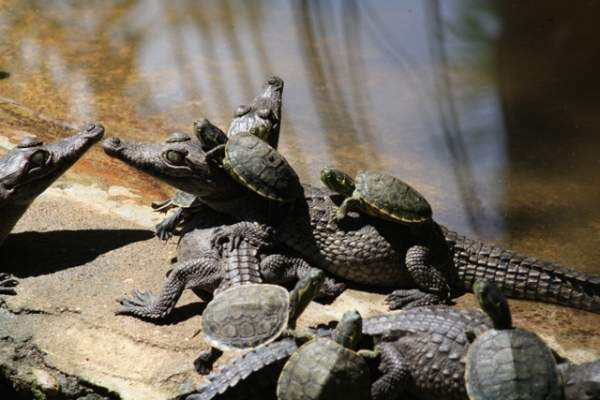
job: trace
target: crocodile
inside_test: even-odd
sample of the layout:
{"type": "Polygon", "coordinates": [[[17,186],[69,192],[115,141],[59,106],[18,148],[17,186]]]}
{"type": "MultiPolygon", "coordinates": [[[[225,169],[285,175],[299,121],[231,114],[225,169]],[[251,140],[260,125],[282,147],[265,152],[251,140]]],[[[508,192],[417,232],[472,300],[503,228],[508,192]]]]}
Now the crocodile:
{"type": "MultiPolygon", "coordinates": [[[[465,365],[464,358],[474,337],[494,327],[488,315],[477,309],[458,309],[446,306],[426,306],[399,312],[393,312],[364,318],[362,332],[367,339],[360,347],[368,347],[383,343],[391,345],[391,355],[382,352],[382,359],[370,367],[380,370],[371,375],[391,389],[383,396],[390,399],[401,398],[425,400],[435,399],[457,400],[468,400],[464,379],[465,365]],[[398,355],[402,356],[400,364],[406,366],[409,374],[408,383],[399,388],[396,381],[391,386],[389,379],[381,379],[381,371],[386,372],[398,364],[398,355]]],[[[208,375],[208,382],[200,386],[197,392],[185,400],[215,400],[274,399],[278,377],[285,363],[300,347],[294,338],[288,337],[233,359],[219,370],[208,375]]],[[[565,388],[565,400],[600,400],[600,360],[576,365],[554,353],[565,388]]],[[[317,337],[329,337],[336,321],[308,330],[317,337]]]]}
{"type": "MultiPolygon", "coordinates": [[[[271,76],[262,86],[260,91],[250,104],[238,106],[234,113],[234,117],[225,135],[220,129],[205,119],[194,122],[194,132],[204,150],[208,151],[205,141],[206,137],[219,141],[223,137],[232,137],[241,133],[250,133],[264,140],[275,149],[278,145],[281,123],[281,110],[284,81],[276,76],[271,76]],[[202,135],[206,131],[210,132],[210,135],[202,135]]],[[[174,229],[192,215],[202,210],[202,202],[195,201],[194,196],[184,191],[177,191],[174,199],[160,202],[153,203],[153,208],[160,212],[165,212],[169,209],[175,207],[175,212],[156,225],[156,234],[162,241],[170,238],[174,229]],[[182,198],[187,205],[182,207],[178,200],[182,198]]]]}
{"type": "MultiPolygon", "coordinates": [[[[363,319],[362,332],[366,339],[360,348],[373,347],[382,354],[380,360],[371,366],[374,370],[372,392],[376,392],[378,398],[393,399],[398,397],[401,391],[418,399],[467,399],[464,383],[464,357],[470,344],[469,334],[478,334],[492,328],[492,322],[486,314],[476,309],[457,309],[447,306],[425,306],[404,311],[387,313],[363,319]],[[397,376],[401,364],[410,373],[407,383],[401,387],[396,384],[402,376],[397,376]]],[[[287,338],[250,352],[231,361],[219,370],[208,375],[208,383],[202,386],[196,394],[189,396],[186,400],[235,399],[249,399],[260,394],[265,399],[274,398],[276,383],[284,364],[298,349],[298,343],[292,338],[287,338]]],[[[308,330],[317,337],[329,337],[336,322],[308,330]]]]}
{"type": "MultiPolygon", "coordinates": [[[[98,124],[90,124],[78,133],[72,136],[47,144],[35,137],[30,136],[25,138],[16,147],[0,157],[0,214],[2,218],[0,224],[0,246],[27,210],[34,200],[79,159],[92,145],[100,140],[105,132],[103,126],[98,124]]],[[[17,284],[15,279],[5,273],[0,273],[0,294],[16,294],[12,287],[17,284]]]]}
{"type": "MultiPolygon", "coordinates": [[[[237,237],[264,237],[265,228],[272,231],[261,247],[274,252],[282,248],[294,253],[306,262],[335,276],[355,283],[392,289],[385,301],[391,309],[444,303],[471,290],[475,279],[486,278],[494,282],[507,297],[542,301],[600,313],[600,276],[583,273],[532,257],[528,257],[460,235],[434,222],[429,234],[414,234],[414,229],[361,214],[339,222],[334,217],[343,198],[329,190],[302,184],[302,193],[291,206],[274,204],[241,186],[222,169],[208,162],[198,142],[191,140],[172,143],[132,143],[110,137],[102,143],[106,153],[179,189],[193,194],[210,209],[241,222],[222,227],[216,238],[217,249],[226,240],[237,237]],[[181,153],[178,165],[171,164],[167,155],[173,152],[181,153]]],[[[203,265],[190,261],[187,268],[179,273],[176,281],[168,280],[159,297],[135,307],[135,314],[151,319],[165,316],[154,311],[172,309],[185,287],[202,287],[203,265]]]]}

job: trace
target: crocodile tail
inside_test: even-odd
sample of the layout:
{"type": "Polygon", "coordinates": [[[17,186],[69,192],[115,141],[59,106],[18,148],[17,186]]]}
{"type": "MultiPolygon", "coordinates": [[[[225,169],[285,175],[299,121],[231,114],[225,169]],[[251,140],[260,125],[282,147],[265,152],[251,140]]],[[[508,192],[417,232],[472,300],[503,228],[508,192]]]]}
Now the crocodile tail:
{"type": "Polygon", "coordinates": [[[493,281],[503,292],[507,297],[538,301],[566,306],[593,312],[600,313],[600,276],[576,271],[550,262],[542,261],[533,257],[525,257],[499,247],[487,244],[461,236],[453,232],[445,230],[446,240],[453,252],[457,276],[457,285],[461,289],[471,291],[474,282],[478,279],[487,279],[493,281]]]}
{"type": "Polygon", "coordinates": [[[211,373],[207,378],[209,382],[201,387],[198,393],[190,395],[186,400],[206,400],[219,399],[238,400],[253,398],[267,398],[269,393],[274,393],[278,377],[286,361],[299,348],[293,338],[285,338],[285,339],[257,348],[233,360],[219,371],[211,373]]]}

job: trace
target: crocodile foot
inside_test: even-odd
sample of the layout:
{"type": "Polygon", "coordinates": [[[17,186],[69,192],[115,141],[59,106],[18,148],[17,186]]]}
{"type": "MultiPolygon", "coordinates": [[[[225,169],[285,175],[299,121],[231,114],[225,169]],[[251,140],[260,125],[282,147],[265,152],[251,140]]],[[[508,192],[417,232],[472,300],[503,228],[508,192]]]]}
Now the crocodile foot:
{"type": "Polygon", "coordinates": [[[385,298],[385,302],[388,306],[390,310],[401,309],[408,309],[423,306],[435,305],[443,303],[444,301],[440,296],[433,294],[423,292],[418,289],[399,289],[401,290],[396,290],[391,293],[385,298]]]}
{"type": "Polygon", "coordinates": [[[173,235],[177,225],[179,221],[177,215],[175,214],[170,216],[163,219],[160,223],[155,226],[155,233],[158,238],[163,241],[170,239],[173,235]]]}
{"type": "Polygon", "coordinates": [[[132,292],[131,296],[124,296],[116,300],[123,306],[114,313],[118,315],[131,315],[147,319],[159,319],[164,317],[166,314],[156,308],[158,297],[150,292],[142,292],[136,289],[132,292]]]}
{"type": "Polygon", "coordinates": [[[11,276],[10,274],[6,273],[0,273],[0,294],[11,295],[17,295],[16,290],[12,288],[18,285],[18,280],[11,276]]]}

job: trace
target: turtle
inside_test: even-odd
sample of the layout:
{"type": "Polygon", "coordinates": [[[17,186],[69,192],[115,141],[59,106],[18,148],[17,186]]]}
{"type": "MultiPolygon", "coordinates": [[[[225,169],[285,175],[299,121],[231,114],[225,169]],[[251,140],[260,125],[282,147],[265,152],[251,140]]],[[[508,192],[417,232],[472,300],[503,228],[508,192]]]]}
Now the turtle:
{"type": "MultiPolygon", "coordinates": [[[[245,132],[255,135],[268,143],[273,147],[277,148],[281,123],[281,105],[284,82],[280,77],[272,76],[263,85],[260,92],[249,105],[240,105],[236,109],[226,135],[222,130],[205,118],[194,122],[193,130],[201,145],[202,150],[206,152],[227,141],[228,137],[232,137],[245,132]]],[[[185,220],[187,216],[196,214],[204,210],[203,204],[193,195],[177,189],[172,198],[166,200],[152,202],[151,206],[156,212],[166,213],[169,209],[177,208],[176,213],[166,218],[156,226],[156,234],[162,240],[169,239],[179,224],[185,220]]]]}
{"type": "Polygon", "coordinates": [[[551,351],[535,333],[513,327],[509,306],[500,289],[489,280],[477,280],[472,288],[480,305],[492,320],[494,328],[486,331],[475,338],[470,346],[466,356],[465,382],[469,400],[516,400],[520,399],[537,400],[562,400],[562,384],[555,360],[551,351]]]}
{"type": "Polygon", "coordinates": [[[269,200],[282,203],[292,203],[301,195],[302,188],[297,174],[280,153],[264,141],[251,133],[240,133],[228,139],[226,144],[217,146],[206,154],[207,161],[220,165],[237,181],[246,188],[269,200]]]}
{"type": "Polygon", "coordinates": [[[194,363],[198,373],[207,374],[215,360],[219,358],[223,351],[236,350],[250,350],[274,341],[283,335],[291,335],[295,327],[296,320],[316,295],[324,281],[325,276],[323,271],[315,269],[297,281],[293,290],[289,293],[283,286],[268,284],[248,284],[233,286],[216,295],[203,312],[202,319],[202,329],[207,342],[211,345],[210,350],[201,353],[194,363]]]}
{"type": "Polygon", "coordinates": [[[370,379],[369,368],[365,359],[361,352],[356,351],[362,336],[362,319],[358,311],[352,310],[345,313],[333,333],[331,338],[316,337],[301,346],[289,359],[284,366],[277,383],[277,400],[332,400],[337,399],[360,400],[370,398],[370,379]]]}
{"type": "Polygon", "coordinates": [[[329,167],[324,167],[320,173],[320,179],[329,189],[345,197],[336,214],[336,220],[340,221],[344,219],[348,211],[360,211],[375,217],[405,224],[421,224],[430,222],[432,218],[432,210],[430,205],[423,195],[406,183],[395,177],[381,172],[365,171],[360,171],[354,179],[342,171],[329,167]]]}

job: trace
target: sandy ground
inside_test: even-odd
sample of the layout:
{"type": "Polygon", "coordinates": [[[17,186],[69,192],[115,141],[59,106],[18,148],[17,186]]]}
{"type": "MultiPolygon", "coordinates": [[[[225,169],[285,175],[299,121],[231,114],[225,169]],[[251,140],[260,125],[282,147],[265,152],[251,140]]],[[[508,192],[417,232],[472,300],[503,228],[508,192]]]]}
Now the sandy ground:
{"type": "MultiPolygon", "coordinates": [[[[23,218],[0,251],[2,267],[13,273],[21,280],[17,296],[5,296],[0,312],[1,364],[13,359],[19,344],[27,343],[40,351],[43,368],[21,365],[19,373],[31,376],[42,386],[61,386],[60,374],[73,376],[116,397],[127,399],[169,399],[188,392],[204,380],[194,372],[192,362],[199,352],[207,348],[199,331],[202,302],[188,290],[181,299],[172,318],[164,324],[156,325],[125,316],[114,316],[118,297],[136,288],[159,291],[176,249],[176,240],[164,244],[153,236],[152,228],[161,217],[150,212],[150,208],[111,200],[123,194],[114,188],[111,193],[95,188],[59,183],[41,196],[23,218]]],[[[557,351],[577,362],[600,358],[600,339],[596,331],[600,323],[600,315],[554,306],[512,300],[515,324],[539,332],[557,351]]],[[[383,296],[349,289],[331,305],[312,304],[300,320],[300,326],[326,321],[340,316],[345,309],[356,308],[365,316],[384,311],[383,296]]],[[[467,295],[458,300],[459,306],[474,306],[473,296],[467,295]]]]}

